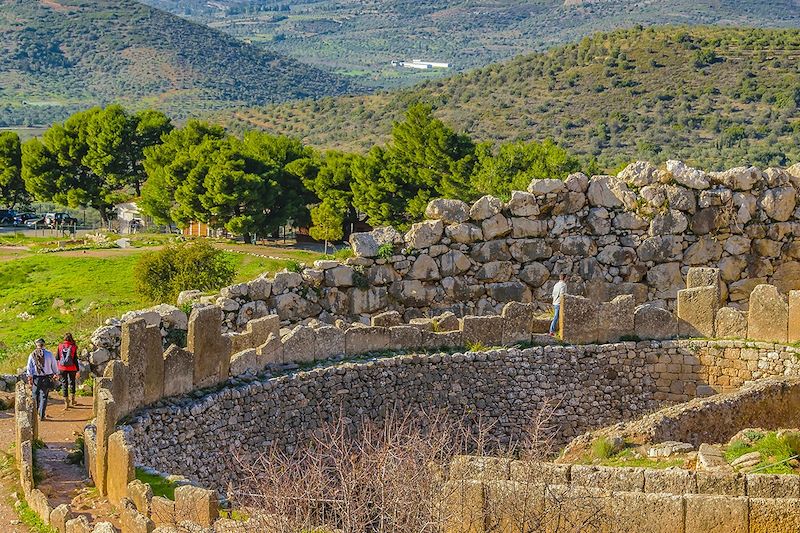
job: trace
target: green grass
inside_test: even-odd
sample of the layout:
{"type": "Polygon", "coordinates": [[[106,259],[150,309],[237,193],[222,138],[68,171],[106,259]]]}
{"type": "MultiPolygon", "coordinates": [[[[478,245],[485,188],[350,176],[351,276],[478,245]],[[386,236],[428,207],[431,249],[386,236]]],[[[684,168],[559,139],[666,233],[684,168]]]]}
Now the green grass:
{"type": "Polygon", "coordinates": [[[147,473],[140,468],[136,468],[135,473],[135,478],[145,483],[149,484],[153,492],[153,496],[158,496],[173,500],[175,499],[174,491],[178,486],[176,483],[169,481],[163,477],[147,473]]]}
{"type": "MultiPolygon", "coordinates": [[[[129,252],[114,252],[108,257],[84,257],[62,254],[41,254],[29,253],[13,260],[0,261],[0,357],[0,372],[13,372],[24,364],[36,338],[43,337],[52,350],[67,331],[73,332],[81,348],[87,345],[92,332],[108,318],[121,316],[124,312],[149,306],[155,303],[138,294],[134,288],[133,269],[142,251],[134,250],[129,252]],[[56,299],[64,300],[64,305],[57,310],[52,307],[56,299]],[[24,313],[33,318],[25,320],[17,317],[24,313]]],[[[280,250],[287,259],[275,259],[238,253],[228,253],[236,268],[235,282],[249,281],[266,272],[273,273],[288,268],[296,268],[298,261],[311,262],[322,255],[306,251],[280,250]]],[[[271,255],[272,249],[266,247],[263,254],[271,255]]]]}
{"type": "Polygon", "coordinates": [[[591,446],[591,453],[593,458],[601,460],[609,459],[613,454],[613,443],[605,437],[601,436],[594,441],[591,446]]]}
{"type": "Polygon", "coordinates": [[[752,469],[764,474],[798,474],[799,472],[793,469],[785,463],[776,465],[800,453],[800,443],[795,439],[791,440],[784,437],[778,437],[775,432],[770,432],[759,434],[755,433],[748,436],[755,441],[752,445],[741,441],[735,441],[729,445],[725,452],[725,458],[730,463],[745,454],[758,451],[762,454],[762,461],[752,469]]]}

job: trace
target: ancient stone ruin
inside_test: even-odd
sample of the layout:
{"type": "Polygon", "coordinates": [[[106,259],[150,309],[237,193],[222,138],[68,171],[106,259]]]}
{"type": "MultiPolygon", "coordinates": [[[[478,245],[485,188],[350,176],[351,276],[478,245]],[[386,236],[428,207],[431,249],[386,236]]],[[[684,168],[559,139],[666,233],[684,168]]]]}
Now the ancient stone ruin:
{"type": "MultiPolygon", "coordinates": [[[[455,200],[433,200],[428,207],[427,219],[402,234],[390,227],[352,236],[353,259],[318,262],[300,272],[284,272],[225,288],[215,295],[183,294],[178,305],[191,304],[190,315],[170,304],[130,313],[96,331],[89,359],[98,378],[95,394],[95,421],[85,432],[87,466],[97,488],[119,510],[130,532],[185,524],[226,530],[226,521],[218,518],[218,500],[239,475],[229,457],[251,457],[269,447],[289,452],[337,415],[382,424],[388,412],[439,409],[456,419],[478,417],[492,423],[488,439],[499,447],[526,432],[526,423],[548,400],[557,399],[555,443],[581,442],[601,427],[654,422],[646,416],[658,410],[669,438],[716,427],[710,420],[732,421],[731,405],[746,406],[753,422],[768,425],[771,406],[786,406],[786,385],[750,383],[765,378],[800,379],[800,310],[800,166],[785,170],[746,168],[707,173],[671,160],[663,169],[640,161],[614,177],[573,175],[564,180],[535,180],[526,192],[514,192],[508,203],[486,196],[470,206],[455,200]],[[148,495],[147,486],[134,479],[134,467],[188,479],[173,501],[148,495]],[[562,271],[572,276],[563,300],[558,340],[548,336],[551,288],[562,271]]],[[[758,475],[751,481],[715,480],[702,475],[459,457],[451,466],[451,489],[443,498],[460,509],[447,531],[512,530],[520,498],[559,520],[578,520],[587,509],[562,505],[588,492],[601,511],[601,531],[712,531],[717,519],[741,531],[792,530],[797,520],[782,504],[798,510],[800,494],[786,493],[758,475]]],[[[32,483],[30,446],[37,430],[19,384],[18,452],[26,495],[34,508],[59,528],[66,510],[49,510],[32,483]]]]}

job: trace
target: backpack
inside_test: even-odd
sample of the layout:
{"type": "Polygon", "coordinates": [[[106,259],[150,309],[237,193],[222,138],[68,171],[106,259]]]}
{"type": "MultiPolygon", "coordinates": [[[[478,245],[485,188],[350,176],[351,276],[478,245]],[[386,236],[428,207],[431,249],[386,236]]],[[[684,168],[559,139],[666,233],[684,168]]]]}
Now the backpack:
{"type": "Polygon", "coordinates": [[[60,362],[63,367],[70,367],[75,366],[76,362],[73,353],[74,346],[70,344],[64,344],[60,350],[59,358],[60,362]]]}

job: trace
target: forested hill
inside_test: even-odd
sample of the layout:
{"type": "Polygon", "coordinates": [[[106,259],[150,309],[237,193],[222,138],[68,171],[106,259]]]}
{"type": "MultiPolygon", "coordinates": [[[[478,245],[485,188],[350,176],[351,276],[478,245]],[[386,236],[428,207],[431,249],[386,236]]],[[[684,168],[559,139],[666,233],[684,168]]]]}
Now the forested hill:
{"type": "Polygon", "coordinates": [[[324,99],[317,102],[294,102],[225,116],[232,125],[255,127],[298,136],[319,147],[357,149],[363,150],[388,136],[391,124],[412,101],[428,102],[436,108],[436,115],[454,128],[485,140],[534,139],[552,138],[572,152],[597,158],[606,169],[635,158],[655,160],[684,159],[706,168],[731,167],[741,163],[772,165],[800,161],[800,70],[800,30],[723,29],[714,27],[664,27],[623,30],[590,38],[540,54],[529,55],[443,80],[427,82],[414,88],[368,96],[324,99]]]}
{"type": "Polygon", "coordinates": [[[420,58],[451,63],[454,69],[463,71],[574,41],[599,31],[610,31],[639,24],[699,24],[742,25],[771,28],[800,26],[800,5],[797,0],[213,0],[141,0],[146,3],[207,24],[242,39],[250,39],[305,62],[334,68],[369,86],[394,87],[448,74],[444,72],[392,68],[390,60],[420,58]]]}
{"type": "Polygon", "coordinates": [[[130,0],[0,0],[0,103],[0,125],[45,124],[64,118],[76,110],[98,104],[118,102],[134,107],[158,107],[177,117],[242,105],[258,105],[301,97],[341,94],[350,88],[342,79],[316,68],[241,42],[225,34],[130,0]]]}

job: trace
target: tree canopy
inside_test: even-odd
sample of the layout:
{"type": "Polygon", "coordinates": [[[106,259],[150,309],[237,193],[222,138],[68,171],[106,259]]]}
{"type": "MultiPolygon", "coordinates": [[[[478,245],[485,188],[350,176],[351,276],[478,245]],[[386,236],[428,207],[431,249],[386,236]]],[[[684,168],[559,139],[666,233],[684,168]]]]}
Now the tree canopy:
{"type": "Polygon", "coordinates": [[[12,208],[27,201],[28,196],[22,176],[21,142],[17,134],[13,132],[0,132],[0,204],[6,205],[12,208]]]}

